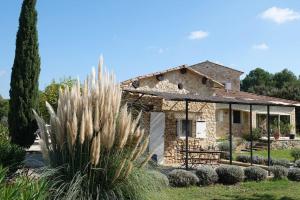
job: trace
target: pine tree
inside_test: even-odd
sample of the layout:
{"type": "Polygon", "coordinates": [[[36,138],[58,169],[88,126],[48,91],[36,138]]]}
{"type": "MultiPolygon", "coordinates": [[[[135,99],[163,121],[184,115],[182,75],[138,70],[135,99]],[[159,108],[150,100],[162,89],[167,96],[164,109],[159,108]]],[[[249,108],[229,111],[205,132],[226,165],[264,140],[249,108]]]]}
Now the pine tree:
{"type": "Polygon", "coordinates": [[[28,147],[32,145],[36,137],[34,133],[38,129],[31,109],[38,109],[38,81],[40,70],[40,60],[38,46],[38,35],[36,26],[37,24],[37,12],[35,8],[36,0],[24,0],[23,3],[19,20],[19,28],[17,33],[16,44],[15,57],[12,71],[10,87],[9,120],[9,130],[12,141],[14,143],[24,147],[28,147]]]}

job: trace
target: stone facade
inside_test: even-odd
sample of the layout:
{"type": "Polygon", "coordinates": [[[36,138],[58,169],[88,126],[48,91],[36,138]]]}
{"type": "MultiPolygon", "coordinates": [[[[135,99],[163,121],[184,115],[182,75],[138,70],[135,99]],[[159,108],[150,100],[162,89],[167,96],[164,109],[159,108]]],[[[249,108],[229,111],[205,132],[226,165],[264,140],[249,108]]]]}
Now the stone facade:
{"type": "Polygon", "coordinates": [[[153,76],[142,79],[139,80],[139,85],[138,89],[141,90],[150,91],[171,92],[184,94],[189,93],[205,95],[212,95],[213,93],[211,88],[215,85],[210,83],[209,81],[205,84],[202,83],[202,77],[195,73],[187,69],[185,74],[181,73],[179,69],[174,71],[167,72],[163,74],[163,80],[157,80],[156,76],[153,76]],[[178,84],[182,84],[183,88],[181,89],[178,88],[178,84]]]}
{"type": "MultiPolygon", "coordinates": [[[[126,81],[122,87],[141,90],[142,91],[155,91],[182,94],[198,94],[202,96],[215,96],[214,87],[216,87],[217,81],[224,84],[230,82],[232,85],[232,90],[240,91],[240,76],[242,72],[235,70],[210,62],[205,62],[190,67],[216,80],[203,81],[208,78],[192,70],[187,69],[183,71],[179,68],[175,70],[167,70],[160,74],[157,73],[151,76],[146,76],[138,79],[138,85],[134,87],[133,80],[126,81]]],[[[129,93],[124,92],[123,101],[137,110],[142,110],[141,126],[145,129],[145,134],[150,134],[151,112],[161,112],[165,113],[164,148],[164,164],[170,164],[177,163],[180,159],[180,155],[179,151],[184,145],[186,139],[178,137],[178,121],[185,120],[185,102],[169,101],[160,97],[129,93]]],[[[229,117],[228,104],[203,103],[197,102],[189,102],[189,119],[192,123],[191,134],[189,138],[189,145],[199,148],[206,149],[213,148],[216,144],[216,139],[228,136],[229,130],[229,117]],[[206,127],[206,137],[196,137],[196,127],[197,121],[204,122],[206,127]],[[222,111],[222,117],[219,116],[222,111]]],[[[250,117],[249,106],[239,105],[234,105],[233,110],[241,111],[241,123],[233,123],[232,127],[234,136],[239,136],[250,131],[250,117]]],[[[281,114],[290,115],[291,124],[295,126],[295,112],[293,108],[281,107],[271,107],[271,114],[281,114]]],[[[253,106],[252,124],[254,129],[256,126],[256,115],[262,113],[266,113],[266,107],[253,106]]],[[[292,142],[290,146],[297,146],[292,142]]],[[[295,133],[295,127],[291,132],[295,133]]]]}
{"type": "Polygon", "coordinates": [[[300,148],[300,140],[298,139],[292,140],[286,139],[288,140],[273,140],[271,143],[271,150],[275,150],[288,149],[300,148]]]}
{"type": "Polygon", "coordinates": [[[205,62],[204,62],[191,66],[194,69],[200,72],[205,74],[223,84],[227,83],[231,83],[232,89],[232,90],[236,91],[240,91],[240,76],[244,73],[221,65],[207,61],[205,62]]]}
{"type": "MultiPolygon", "coordinates": [[[[191,102],[189,105],[189,120],[192,120],[192,137],[189,137],[189,146],[196,146],[200,148],[206,149],[215,145],[216,139],[216,135],[215,104],[209,103],[202,103],[191,102]],[[196,120],[206,121],[207,138],[196,138],[196,120]]],[[[165,163],[167,164],[176,163],[178,160],[178,150],[185,142],[185,138],[179,138],[177,132],[177,121],[180,120],[185,119],[185,102],[178,102],[168,101],[164,100],[162,106],[162,111],[166,113],[165,140],[165,163]]]]}

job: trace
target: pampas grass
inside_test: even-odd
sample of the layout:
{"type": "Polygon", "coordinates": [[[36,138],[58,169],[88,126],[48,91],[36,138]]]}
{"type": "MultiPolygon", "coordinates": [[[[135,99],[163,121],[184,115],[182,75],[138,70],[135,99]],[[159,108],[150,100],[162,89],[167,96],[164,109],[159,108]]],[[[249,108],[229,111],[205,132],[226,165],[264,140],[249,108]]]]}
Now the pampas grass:
{"type": "Polygon", "coordinates": [[[83,180],[80,181],[83,193],[96,198],[110,194],[115,191],[118,186],[128,179],[134,169],[145,164],[151,156],[144,156],[148,146],[149,139],[145,135],[143,130],[139,125],[140,114],[135,120],[128,110],[127,105],[121,106],[121,96],[122,92],[119,85],[116,81],[114,74],[102,70],[103,62],[102,57],[99,62],[98,71],[97,75],[94,69],[91,74],[86,79],[82,87],[79,81],[71,88],[67,87],[59,90],[59,96],[57,109],[55,112],[50,104],[46,102],[46,106],[48,110],[50,117],[49,125],[34,111],[35,116],[41,132],[41,140],[42,152],[44,157],[52,168],[60,167],[60,172],[66,181],[73,182],[75,177],[81,175],[83,180]]]}

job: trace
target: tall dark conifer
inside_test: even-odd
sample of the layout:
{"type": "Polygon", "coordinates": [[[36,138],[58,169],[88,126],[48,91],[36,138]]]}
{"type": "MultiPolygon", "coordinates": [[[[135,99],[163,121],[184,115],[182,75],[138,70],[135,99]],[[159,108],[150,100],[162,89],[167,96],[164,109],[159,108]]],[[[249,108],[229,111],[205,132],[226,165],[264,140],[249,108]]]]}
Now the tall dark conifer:
{"type": "Polygon", "coordinates": [[[38,44],[37,21],[37,12],[35,8],[36,0],[24,0],[23,3],[19,20],[19,28],[17,33],[16,44],[15,57],[12,71],[10,87],[9,121],[9,130],[12,141],[14,143],[24,147],[28,147],[33,144],[35,137],[35,132],[38,128],[33,116],[32,109],[38,108],[38,81],[40,70],[40,61],[38,44]]]}

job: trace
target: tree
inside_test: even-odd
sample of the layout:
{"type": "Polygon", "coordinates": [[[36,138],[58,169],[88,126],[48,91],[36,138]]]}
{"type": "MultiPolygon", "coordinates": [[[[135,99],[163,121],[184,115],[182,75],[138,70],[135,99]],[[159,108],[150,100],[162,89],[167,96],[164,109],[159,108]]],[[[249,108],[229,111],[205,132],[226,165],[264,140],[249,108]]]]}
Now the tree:
{"type": "Polygon", "coordinates": [[[3,98],[0,94],[0,121],[5,117],[9,116],[8,115],[8,111],[9,107],[8,109],[9,105],[9,101],[5,99],[3,99],[3,98]]]}
{"type": "Polygon", "coordinates": [[[8,123],[9,121],[9,130],[12,141],[14,143],[24,147],[28,147],[32,145],[35,139],[36,135],[34,134],[37,129],[37,125],[31,109],[38,109],[38,98],[39,94],[38,87],[38,81],[40,70],[40,60],[38,46],[38,35],[36,26],[37,24],[37,12],[35,8],[36,0],[24,0],[23,3],[19,20],[19,28],[17,33],[16,44],[15,57],[12,70],[10,89],[9,116],[8,123]]]}
{"type": "Polygon", "coordinates": [[[47,86],[44,90],[45,91],[41,91],[39,97],[39,109],[41,116],[43,116],[44,119],[49,120],[49,114],[47,110],[45,102],[47,101],[54,109],[55,110],[57,109],[57,105],[59,96],[59,88],[61,88],[63,90],[67,85],[70,89],[76,82],[76,80],[69,77],[69,78],[63,80],[59,82],[57,82],[54,80],[53,79],[52,83],[47,86]]]}
{"type": "Polygon", "coordinates": [[[274,80],[275,87],[280,88],[282,88],[286,82],[287,83],[296,82],[297,80],[297,76],[291,71],[287,69],[285,69],[280,72],[274,74],[273,80],[274,80]]]}
{"type": "Polygon", "coordinates": [[[241,83],[241,88],[243,91],[247,91],[256,92],[255,86],[264,87],[264,89],[265,89],[272,86],[273,83],[272,82],[273,75],[265,70],[260,68],[256,68],[249,73],[241,83]]]}

